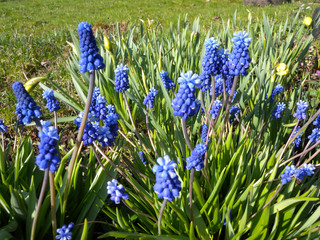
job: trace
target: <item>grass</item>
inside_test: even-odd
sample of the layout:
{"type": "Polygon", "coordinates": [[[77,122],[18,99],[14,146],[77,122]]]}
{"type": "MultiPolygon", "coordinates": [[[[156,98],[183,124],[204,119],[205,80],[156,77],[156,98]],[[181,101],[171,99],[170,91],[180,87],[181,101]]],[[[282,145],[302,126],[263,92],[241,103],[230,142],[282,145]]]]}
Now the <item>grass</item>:
{"type": "MultiPolygon", "coordinates": [[[[313,10],[317,5],[308,1],[293,1],[293,3],[276,6],[267,6],[262,8],[253,6],[244,6],[241,0],[212,0],[208,1],[202,0],[144,0],[136,1],[112,0],[108,1],[96,0],[87,1],[73,0],[66,1],[60,0],[30,0],[26,1],[18,0],[1,0],[0,13],[0,96],[2,100],[0,104],[0,117],[11,122],[15,104],[14,96],[10,88],[13,81],[20,81],[24,82],[28,79],[38,76],[46,76],[58,83],[66,85],[70,77],[65,69],[65,63],[70,49],[66,41],[71,41],[68,28],[76,30],[79,22],[86,21],[112,32],[115,22],[121,22],[124,30],[127,24],[137,25],[142,18],[145,22],[149,19],[161,23],[165,30],[171,22],[176,24],[180,16],[184,18],[186,13],[191,22],[195,17],[200,17],[200,23],[207,26],[220,24],[221,20],[231,18],[236,10],[239,20],[247,23],[249,12],[253,21],[261,17],[263,12],[270,16],[274,16],[274,22],[280,21],[287,15],[298,9],[304,3],[310,7],[305,14],[311,16],[313,10]]],[[[37,95],[41,95],[40,90],[37,95]]]]}

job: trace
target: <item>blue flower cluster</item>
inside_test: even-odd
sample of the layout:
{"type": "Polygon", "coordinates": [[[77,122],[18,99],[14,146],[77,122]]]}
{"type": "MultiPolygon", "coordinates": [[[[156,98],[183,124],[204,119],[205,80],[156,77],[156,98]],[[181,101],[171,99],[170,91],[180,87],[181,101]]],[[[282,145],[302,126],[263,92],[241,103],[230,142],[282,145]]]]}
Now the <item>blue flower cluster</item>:
{"type": "Polygon", "coordinates": [[[280,175],[282,184],[285,184],[289,182],[294,178],[298,179],[298,180],[302,181],[305,176],[310,176],[313,174],[314,174],[315,167],[311,164],[304,164],[303,166],[297,169],[294,165],[286,166],[284,173],[280,175]]]}
{"type": "Polygon", "coordinates": [[[315,143],[319,141],[320,139],[319,140],[320,136],[320,129],[318,128],[316,128],[312,130],[312,132],[308,137],[309,140],[313,143],[315,143]]]}
{"type": "Polygon", "coordinates": [[[187,160],[187,164],[186,168],[190,170],[191,168],[195,168],[195,170],[200,171],[203,167],[204,169],[204,160],[205,154],[207,150],[207,145],[203,143],[198,143],[200,144],[197,144],[192,152],[190,157],[187,157],[186,162],[187,160]]]}
{"type": "Polygon", "coordinates": [[[236,117],[240,113],[240,109],[237,105],[233,105],[233,107],[232,105],[229,111],[230,115],[230,123],[234,122],[236,117]]]}
{"type": "Polygon", "coordinates": [[[4,124],[3,119],[0,119],[0,132],[6,132],[7,130],[7,126],[4,124]]]}
{"type": "Polygon", "coordinates": [[[59,139],[58,130],[52,126],[50,122],[48,121],[41,121],[42,128],[42,132],[41,130],[38,135],[40,139],[39,150],[39,154],[37,155],[35,163],[36,163],[40,170],[50,169],[49,170],[54,173],[57,169],[60,162],[60,158],[58,155],[58,151],[56,147],[59,139]]]}
{"type": "Polygon", "coordinates": [[[159,91],[153,88],[152,87],[149,91],[149,93],[146,97],[143,102],[143,104],[149,108],[153,108],[155,98],[159,91]]]}
{"type": "Polygon", "coordinates": [[[222,103],[220,100],[215,100],[212,105],[212,107],[210,111],[209,112],[212,116],[213,119],[215,119],[219,114],[223,104],[222,103]]]}
{"type": "MultiPolygon", "coordinates": [[[[93,95],[89,114],[82,139],[84,141],[84,145],[90,144],[96,140],[103,146],[111,146],[118,135],[117,133],[118,127],[118,120],[119,118],[115,111],[114,106],[110,105],[106,106],[107,102],[103,96],[101,96],[99,88],[95,88],[93,95]]],[[[74,122],[79,128],[82,122],[83,114],[83,110],[79,115],[74,121],[74,122]]]]}
{"type": "Polygon", "coordinates": [[[79,39],[80,45],[80,49],[81,53],[79,62],[80,68],[80,73],[84,73],[88,71],[90,72],[96,70],[105,68],[105,64],[103,63],[103,59],[100,54],[99,56],[98,50],[94,36],[91,28],[91,24],[90,24],[86,22],[81,22],[78,26],[79,39]]]}
{"type": "Polygon", "coordinates": [[[146,164],[148,162],[145,160],[144,153],[143,151],[139,151],[138,154],[140,159],[143,164],[146,164]]]}
{"type": "Polygon", "coordinates": [[[169,78],[166,71],[161,71],[160,74],[160,76],[163,82],[164,86],[168,92],[171,88],[172,90],[175,86],[175,83],[169,78]]]}
{"type": "Polygon", "coordinates": [[[297,104],[297,109],[295,113],[293,113],[293,117],[297,117],[298,120],[301,120],[306,118],[306,112],[308,105],[308,103],[302,100],[300,100],[297,104]]]}
{"type": "Polygon", "coordinates": [[[120,65],[118,65],[115,71],[116,75],[115,76],[115,88],[117,92],[124,92],[129,89],[129,81],[127,71],[130,69],[125,65],[124,67],[121,63],[120,65]]]}
{"type": "Polygon", "coordinates": [[[247,74],[247,70],[251,61],[248,48],[250,43],[253,39],[248,37],[249,34],[244,31],[239,31],[233,34],[233,36],[234,36],[231,41],[234,45],[231,54],[229,55],[228,64],[229,74],[234,75],[239,75],[246,76],[247,74]]]}
{"type": "Polygon", "coordinates": [[[51,112],[58,111],[60,108],[60,102],[54,97],[54,93],[53,90],[49,89],[48,89],[46,90],[45,90],[42,96],[43,96],[43,99],[46,99],[47,103],[46,105],[50,113],[51,112]]]}
{"type": "Polygon", "coordinates": [[[270,102],[273,102],[276,96],[283,91],[283,86],[282,86],[280,84],[276,85],[276,86],[273,90],[271,96],[270,102]]]}
{"type": "Polygon", "coordinates": [[[219,52],[219,47],[220,45],[217,40],[216,40],[212,37],[208,39],[206,39],[204,44],[206,48],[202,63],[203,69],[205,74],[211,74],[215,75],[219,73],[220,73],[219,65],[220,61],[219,52]]]}
{"type": "MultiPolygon", "coordinates": [[[[296,147],[299,147],[301,141],[302,131],[294,140],[292,143],[293,144],[294,143],[296,147]]],[[[292,136],[292,137],[296,135],[296,133],[300,130],[300,126],[298,126],[294,132],[292,136]]]]}
{"type": "Polygon", "coordinates": [[[172,106],[174,110],[173,115],[182,117],[182,119],[187,120],[187,118],[192,116],[196,114],[199,110],[200,104],[199,100],[195,98],[195,87],[198,87],[200,84],[197,74],[193,74],[193,76],[191,71],[189,71],[185,74],[181,74],[181,76],[178,80],[179,84],[180,83],[178,92],[175,97],[172,101],[172,106]]]}
{"type": "Polygon", "coordinates": [[[128,195],[129,194],[125,193],[125,190],[121,183],[118,186],[118,181],[116,179],[112,179],[112,181],[108,181],[107,192],[107,193],[111,195],[111,200],[113,201],[117,204],[119,204],[121,199],[128,199],[128,195]]]}
{"type": "Polygon", "coordinates": [[[285,105],[282,101],[282,103],[278,103],[276,106],[276,108],[277,109],[273,110],[272,115],[275,119],[277,119],[281,117],[281,114],[284,110],[286,106],[286,103],[285,105]]]}
{"type": "Polygon", "coordinates": [[[208,126],[205,124],[204,123],[201,127],[201,140],[204,142],[206,142],[208,131],[208,126]]]}
{"type": "Polygon", "coordinates": [[[153,187],[154,190],[157,194],[160,199],[165,198],[163,199],[168,199],[168,201],[173,201],[175,197],[178,197],[181,190],[181,183],[178,178],[177,174],[176,174],[174,169],[178,166],[177,165],[174,161],[170,160],[169,156],[167,155],[163,157],[159,157],[157,160],[158,166],[157,164],[153,166],[152,170],[156,175],[156,183],[153,187]]]}
{"type": "Polygon", "coordinates": [[[199,79],[201,83],[201,91],[205,92],[206,91],[211,89],[211,73],[209,72],[202,72],[200,76],[199,75],[199,79]]]}
{"type": "Polygon", "coordinates": [[[60,228],[59,228],[55,231],[57,231],[56,239],[65,240],[71,240],[72,238],[72,233],[71,231],[74,226],[73,222],[72,224],[71,222],[68,226],[64,225],[60,228]]]}
{"type": "Polygon", "coordinates": [[[19,119],[19,124],[27,124],[32,122],[34,118],[38,118],[42,115],[40,108],[25,89],[22,83],[18,82],[15,82],[12,86],[12,88],[16,97],[17,101],[16,110],[15,114],[17,114],[19,119]]]}
{"type": "Polygon", "coordinates": [[[320,116],[319,114],[313,122],[313,126],[314,125],[318,128],[320,128],[320,116]]]}

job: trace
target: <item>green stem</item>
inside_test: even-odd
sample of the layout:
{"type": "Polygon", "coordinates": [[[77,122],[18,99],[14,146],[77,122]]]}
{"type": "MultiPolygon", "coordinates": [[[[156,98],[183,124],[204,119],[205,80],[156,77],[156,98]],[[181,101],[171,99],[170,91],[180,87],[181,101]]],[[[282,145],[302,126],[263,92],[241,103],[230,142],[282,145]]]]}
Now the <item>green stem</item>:
{"type": "Polygon", "coordinates": [[[71,179],[73,171],[73,170],[78,153],[81,149],[80,145],[82,140],[82,138],[86,124],[88,116],[92,98],[95,82],[95,73],[93,70],[90,74],[89,88],[86,103],[82,120],[77,137],[74,148],[73,154],[69,164],[68,171],[67,179],[65,187],[65,192],[63,200],[62,214],[62,218],[63,220],[65,214],[68,196],[71,183],[71,179]]]}
{"type": "Polygon", "coordinates": [[[149,109],[147,106],[146,111],[146,122],[147,132],[150,142],[155,153],[158,158],[159,156],[157,152],[154,144],[152,139],[149,127],[148,115],[148,111],[149,109]]]}
{"type": "Polygon", "coordinates": [[[159,214],[158,221],[158,235],[161,235],[161,222],[163,215],[164,210],[167,202],[167,199],[164,199],[164,200],[161,207],[159,214]]]}
{"type": "Polygon", "coordinates": [[[32,225],[31,236],[31,240],[35,240],[36,226],[40,211],[40,209],[45,193],[48,177],[48,169],[46,169],[44,175],[42,186],[36,209],[35,214],[32,225]]]}
{"type": "Polygon", "coordinates": [[[189,196],[190,212],[190,217],[192,223],[193,221],[193,196],[192,198],[193,194],[193,185],[194,173],[195,171],[193,167],[190,172],[190,177],[189,192],[189,196]]]}
{"type": "Polygon", "coordinates": [[[5,133],[1,132],[2,144],[2,156],[3,154],[0,164],[0,168],[2,183],[5,183],[6,182],[5,178],[6,179],[5,161],[5,147],[4,134],[5,133]]]}

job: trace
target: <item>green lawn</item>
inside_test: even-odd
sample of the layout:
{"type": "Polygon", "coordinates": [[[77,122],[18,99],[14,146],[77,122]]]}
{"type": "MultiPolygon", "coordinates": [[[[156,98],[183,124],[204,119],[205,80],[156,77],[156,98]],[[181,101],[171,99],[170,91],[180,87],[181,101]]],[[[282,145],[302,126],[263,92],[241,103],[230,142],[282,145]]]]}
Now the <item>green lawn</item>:
{"type": "Polygon", "coordinates": [[[276,6],[256,7],[243,5],[241,0],[186,0],[142,0],[138,1],[122,0],[93,0],[89,1],[71,0],[30,0],[26,1],[20,0],[0,0],[0,99],[0,118],[11,120],[15,102],[13,94],[10,88],[13,81],[20,81],[24,82],[28,79],[38,76],[48,76],[53,80],[60,83],[65,83],[71,78],[64,67],[70,48],[66,41],[71,41],[68,28],[76,31],[79,22],[86,21],[97,27],[102,27],[112,32],[116,22],[121,22],[124,27],[128,24],[133,25],[139,24],[141,18],[146,21],[153,20],[162,24],[165,33],[170,23],[177,23],[178,19],[187,16],[191,23],[196,17],[200,17],[200,25],[208,27],[212,24],[214,28],[221,23],[221,19],[231,19],[236,11],[238,19],[246,23],[250,14],[252,21],[260,20],[263,12],[273,17],[274,23],[281,21],[286,16],[296,11],[304,4],[304,14],[311,16],[314,8],[320,4],[316,4],[311,1],[293,1],[293,3],[276,6]]]}

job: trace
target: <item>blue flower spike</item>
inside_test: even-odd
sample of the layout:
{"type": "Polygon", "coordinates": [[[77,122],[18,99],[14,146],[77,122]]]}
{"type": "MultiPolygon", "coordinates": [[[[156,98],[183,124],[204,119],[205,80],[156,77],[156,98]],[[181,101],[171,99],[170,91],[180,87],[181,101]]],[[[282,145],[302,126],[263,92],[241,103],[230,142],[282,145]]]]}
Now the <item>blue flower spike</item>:
{"type": "Polygon", "coordinates": [[[54,93],[53,90],[49,89],[46,89],[43,94],[43,99],[46,99],[47,103],[46,105],[50,113],[51,112],[58,111],[60,108],[60,102],[54,97],[54,93]]]}
{"type": "Polygon", "coordinates": [[[147,162],[145,159],[144,152],[143,151],[139,151],[138,154],[140,159],[143,164],[146,164],[147,162]]]}
{"type": "Polygon", "coordinates": [[[91,28],[91,24],[90,24],[86,22],[81,22],[78,26],[79,39],[80,45],[80,51],[81,51],[79,63],[80,67],[80,72],[82,73],[86,73],[87,71],[91,72],[95,70],[103,69],[105,68],[105,64],[103,63],[103,59],[100,54],[99,56],[98,50],[94,36],[91,28]]]}
{"type": "Polygon", "coordinates": [[[209,112],[212,116],[213,119],[217,118],[219,114],[220,110],[221,109],[223,104],[222,103],[220,100],[215,100],[210,111],[209,112]]]}
{"type": "Polygon", "coordinates": [[[231,41],[234,45],[231,53],[229,56],[228,64],[229,72],[232,75],[239,75],[246,76],[247,74],[247,70],[251,61],[248,48],[250,43],[252,40],[252,38],[248,38],[249,34],[244,31],[238,31],[233,34],[233,37],[231,41]]]}
{"type": "Polygon", "coordinates": [[[281,114],[284,110],[286,106],[286,103],[285,105],[282,101],[282,103],[277,103],[276,108],[277,109],[273,110],[272,115],[275,119],[277,119],[281,117],[281,114]]]}
{"type": "Polygon", "coordinates": [[[124,199],[128,199],[129,197],[127,193],[125,193],[125,191],[124,187],[120,184],[117,183],[119,182],[115,179],[112,179],[112,181],[108,181],[107,191],[111,196],[111,200],[115,202],[117,204],[119,204],[121,200],[121,198],[124,199]]]}
{"type": "Polygon", "coordinates": [[[187,157],[186,162],[187,160],[187,164],[186,168],[190,170],[191,168],[195,168],[196,171],[200,171],[203,167],[204,169],[204,162],[205,154],[207,150],[207,145],[203,143],[198,143],[200,144],[197,144],[192,152],[190,157],[187,157]]]}
{"type": "Polygon", "coordinates": [[[302,100],[300,100],[297,104],[297,108],[295,113],[293,113],[293,117],[295,117],[299,120],[302,120],[306,118],[306,111],[308,107],[308,103],[302,100]]]}
{"type": "Polygon", "coordinates": [[[164,86],[166,89],[168,91],[174,88],[175,87],[175,83],[171,80],[167,74],[167,72],[165,71],[161,71],[160,74],[160,76],[163,82],[164,86]]]}
{"type": "Polygon", "coordinates": [[[39,106],[37,106],[37,105],[33,99],[25,89],[22,83],[18,82],[15,82],[12,86],[12,88],[16,97],[17,101],[16,110],[15,114],[18,114],[19,124],[28,124],[32,122],[35,118],[39,118],[42,114],[39,106]]]}
{"type": "Polygon", "coordinates": [[[41,121],[42,128],[42,132],[41,130],[38,135],[40,139],[39,150],[39,154],[37,155],[35,163],[39,168],[40,170],[44,170],[48,169],[52,172],[54,173],[57,169],[60,163],[60,158],[58,154],[57,143],[59,139],[58,130],[51,125],[51,122],[47,121],[41,121]]]}
{"type": "Polygon", "coordinates": [[[177,174],[175,173],[175,169],[177,165],[174,161],[170,160],[169,156],[167,155],[163,157],[159,157],[157,160],[157,164],[153,166],[152,170],[156,175],[156,183],[153,188],[154,190],[157,194],[159,199],[163,198],[168,200],[169,201],[173,201],[175,197],[178,197],[181,190],[181,183],[178,178],[177,174]]]}
{"type": "Polygon", "coordinates": [[[0,119],[0,132],[6,132],[7,130],[7,126],[4,124],[3,119],[0,119]]]}
{"type": "Polygon", "coordinates": [[[72,231],[71,231],[74,226],[74,225],[75,224],[71,223],[67,226],[68,225],[63,225],[62,227],[57,229],[56,231],[57,231],[56,239],[65,240],[71,240],[72,238],[72,231]]]}
{"type": "Polygon", "coordinates": [[[146,97],[143,102],[143,104],[149,108],[153,108],[155,98],[159,91],[153,88],[152,87],[149,91],[149,93],[146,97]]]}
{"type": "Polygon", "coordinates": [[[121,63],[120,65],[118,65],[115,71],[116,75],[115,76],[115,88],[117,92],[124,92],[129,89],[129,81],[127,71],[130,69],[125,65],[124,67],[121,63]]]}

